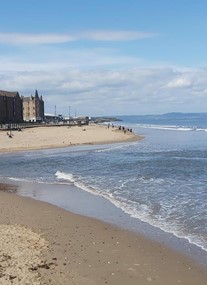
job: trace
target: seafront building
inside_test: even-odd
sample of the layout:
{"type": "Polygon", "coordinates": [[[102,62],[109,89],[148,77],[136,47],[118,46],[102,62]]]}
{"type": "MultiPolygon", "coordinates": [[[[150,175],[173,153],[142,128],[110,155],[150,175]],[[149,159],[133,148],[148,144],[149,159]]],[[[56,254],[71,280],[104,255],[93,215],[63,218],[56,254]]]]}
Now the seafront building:
{"type": "Polygon", "coordinates": [[[0,90],[0,124],[20,123],[23,121],[23,112],[22,99],[19,94],[18,92],[12,92],[0,90]]]}
{"type": "Polygon", "coordinates": [[[36,89],[35,96],[23,97],[22,96],[23,104],[23,120],[27,122],[40,122],[44,121],[44,102],[42,96],[39,96],[38,92],[36,89]]]}

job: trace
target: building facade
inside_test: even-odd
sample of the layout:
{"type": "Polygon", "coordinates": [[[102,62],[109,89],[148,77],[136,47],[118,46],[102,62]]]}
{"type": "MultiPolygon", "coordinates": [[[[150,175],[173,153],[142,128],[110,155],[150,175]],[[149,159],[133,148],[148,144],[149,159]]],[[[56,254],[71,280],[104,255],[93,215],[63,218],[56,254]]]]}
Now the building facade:
{"type": "Polygon", "coordinates": [[[12,92],[0,90],[0,124],[19,123],[21,123],[23,120],[22,99],[18,92],[12,92]]]}
{"type": "Polygon", "coordinates": [[[40,96],[39,97],[38,92],[36,89],[35,96],[26,97],[22,97],[23,103],[23,120],[29,122],[40,122],[44,121],[44,102],[42,96],[40,96]]]}

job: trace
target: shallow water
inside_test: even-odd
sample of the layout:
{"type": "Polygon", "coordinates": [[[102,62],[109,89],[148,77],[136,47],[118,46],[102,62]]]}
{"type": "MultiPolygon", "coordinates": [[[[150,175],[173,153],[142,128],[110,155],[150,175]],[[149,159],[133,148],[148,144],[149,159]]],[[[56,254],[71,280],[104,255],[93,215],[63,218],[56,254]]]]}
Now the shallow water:
{"type": "MultiPolygon", "coordinates": [[[[181,118],[157,119],[142,116],[141,123],[138,117],[124,117],[122,124],[132,127],[134,131],[145,136],[143,141],[110,145],[96,146],[73,147],[62,149],[37,151],[6,155],[0,155],[0,171],[2,181],[5,177],[11,181],[26,181],[53,185],[57,189],[43,195],[44,191],[42,186],[42,195],[35,193],[34,189],[29,191],[24,190],[21,194],[30,196],[39,195],[42,199],[52,203],[56,200],[58,205],[73,211],[81,200],[77,198],[74,207],[68,206],[65,189],[57,199],[58,190],[61,185],[72,189],[73,193],[70,192],[70,196],[77,192],[77,187],[93,195],[95,194],[108,200],[129,218],[134,221],[142,221],[175,236],[183,238],[203,250],[207,251],[207,188],[206,184],[207,164],[207,134],[205,125],[202,117],[200,125],[198,118],[191,118],[183,120],[181,118]]],[[[104,211],[99,216],[95,202],[91,198],[86,200],[92,202],[87,202],[88,214],[99,218],[104,215],[104,211]]],[[[111,216],[111,222],[118,223],[118,219],[111,216]]],[[[138,223],[132,222],[134,228],[138,227],[138,223]]],[[[121,215],[120,223],[125,218],[121,215]]],[[[82,202],[86,199],[82,197],[82,202]]]]}

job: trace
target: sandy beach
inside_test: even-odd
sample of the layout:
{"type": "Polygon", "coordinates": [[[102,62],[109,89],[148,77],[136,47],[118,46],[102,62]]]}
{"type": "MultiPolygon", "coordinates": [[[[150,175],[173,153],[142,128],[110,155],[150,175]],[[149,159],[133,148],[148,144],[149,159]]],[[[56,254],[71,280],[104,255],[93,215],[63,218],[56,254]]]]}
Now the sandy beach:
{"type": "MultiPolygon", "coordinates": [[[[173,285],[177,284],[192,285],[205,285],[207,278],[207,271],[188,257],[168,248],[162,243],[155,242],[135,233],[119,228],[98,220],[71,213],[55,206],[42,202],[19,196],[15,194],[15,186],[0,184],[0,285],[14,284],[19,285],[29,284],[42,285],[66,285],[70,284],[77,285],[88,285],[107,284],[116,285],[125,284],[133,285],[142,284],[173,285]]],[[[123,132],[111,127],[94,125],[70,128],[66,127],[48,127],[25,129],[21,132],[13,132],[13,137],[9,138],[5,132],[0,132],[0,152],[10,152],[24,150],[59,147],[82,144],[89,144],[108,143],[137,140],[142,138],[129,132],[123,132]]]]}
{"type": "Polygon", "coordinates": [[[116,128],[109,127],[102,125],[97,125],[93,124],[93,125],[77,127],[77,126],[70,127],[66,126],[57,126],[43,127],[29,128],[23,129],[20,132],[16,131],[11,131],[12,139],[8,136],[6,131],[0,131],[0,152],[8,152],[24,150],[30,150],[48,148],[52,148],[72,146],[76,145],[85,144],[102,144],[109,143],[130,141],[137,140],[141,139],[141,136],[138,136],[128,131],[127,132],[121,131],[116,128]]]}
{"type": "MultiPolygon", "coordinates": [[[[207,278],[207,272],[199,267],[186,257],[167,248],[162,244],[150,241],[143,237],[128,231],[120,229],[103,222],[71,213],[46,203],[33,200],[29,198],[21,197],[7,191],[0,191],[0,284],[4,285],[11,284],[51,284],[55,285],[70,284],[84,285],[107,284],[142,284],[173,285],[177,284],[194,285],[205,285],[207,278]]],[[[1,184],[0,190],[9,190],[7,186],[1,184]]],[[[15,190],[13,185],[11,191],[15,190]]]]}

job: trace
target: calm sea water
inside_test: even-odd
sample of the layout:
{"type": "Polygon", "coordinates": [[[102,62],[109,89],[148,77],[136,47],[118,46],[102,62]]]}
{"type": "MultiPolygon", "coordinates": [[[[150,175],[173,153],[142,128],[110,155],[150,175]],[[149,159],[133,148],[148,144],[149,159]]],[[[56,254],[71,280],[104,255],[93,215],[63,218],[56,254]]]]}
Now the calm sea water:
{"type": "Polygon", "coordinates": [[[56,150],[48,150],[0,155],[0,181],[5,178],[15,181],[28,181],[43,183],[74,185],[84,190],[104,197],[112,202],[116,206],[133,217],[148,223],[174,235],[188,239],[190,243],[195,244],[207,252],[207,114],[178,114],[174,113],[160,116],[129,116],[119,117],[123,120],[121,124],[130,127],[135,132],[145,136],[144,140],[137,142],[102,146],[74,147],[56,150]]]}

